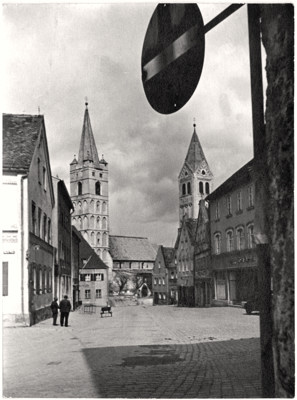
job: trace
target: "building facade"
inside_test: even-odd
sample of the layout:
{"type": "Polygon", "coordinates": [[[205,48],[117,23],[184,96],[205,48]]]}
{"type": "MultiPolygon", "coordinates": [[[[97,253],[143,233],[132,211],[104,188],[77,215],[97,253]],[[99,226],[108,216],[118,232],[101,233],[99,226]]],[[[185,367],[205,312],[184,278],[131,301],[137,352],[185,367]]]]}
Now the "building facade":
{"type": "Polygon", "coordinates": [[[211,256],[210,226],[209,215],[209,204],[204,200],[200,200],[195,242],[194,255],[194,275],[195,297],[195,306],[202,307],[208,307],[212,304],[213,281],[212,277],[211,256]]]}
{"type": "Polygon", "coordinates": [[[75,310],[79,305],[79,279],[80,257],[80,243],[81,241],[79,233],[73,226],[71,230],[72,231],[71,254],[72,279],[73,285],[72,302],[73,310],[75,310]]]}
{"type": "Polygon", "coordinates": [[[191,140],[185,160],[178,178],[179,192],[179,215],[180,227],[184,216],[187,218],[197,219],[199,208],[199,201],[207,196],[212,190],[213,175],[210,169],[205,156],[196,131],[196,126],[194,123],[194,129],[191,140]]]}
{"type": "Polygon", "coordinates": [[[152,285],[153,293],[153,305],[175,304],[177,300],[176,273],[176,269],[174,265],[174,256],[175,252],[174,248],[159,246],[157,254],[154,265],[153,274],[153,281],[152,285]]]}
{"type": "Polygon", "coordinates": [[[81,234],[74,226],[72,231],[80,238],[79,247],[79,254],[80,258],[79,267],[79,294],[78,301],[79,305],[91,304],[97,306],[105,306],[108,301],[108,267],[100,258],[81,234]]]}
{"type": "Polygon", "coordinates": [[[120,236],[110,235],[110,254],[113,261],[113,284],[115,292],[125,292],[129,294],[133,294],[138,293],[140,297],[150,296],[152,292],[152,274],[157,251],[147,238],[140,237],[120,236]]]}
{"type": "Polygon", "coordinates": [[[214,298],[213,305],[226,304],[240,304],[257,293],[257,257],[254,240],[254,223],[255,211],[254,206],[255,192],[253,177],[253,160],[242,167],[206,198],[210,203],[210,225],[211,247],[211,259],[214,282],[214,298]]]}
{"type": "Polygon", "coordinates": [[[54,248],[52,244],[52,219],[54,204],[54,193],[52,184],[50,162],[47,143],[44,116],[3,114],[3,162],[2,199],[3,203],[2,224],[2,234],[3,256],[2,262],[3,276],[3,292],[2,303],[3,319],[30,325],[47,318],[51,315],[50,305],[53,298],[53,284],[54,248]]]}
{"type": "Polygon", "coordinates": [[[103,158],[99,159],[91,125],[88,108],[88,103],[86,103],[82,132],[79,150],[78,159],[75,156],[70,166],[70,193],[74,208],[72,216],[72,223],[81,233],[84,238],[91,246],[103,261],[108,261],[109,239],[109,214],[108,191],[108,164],[103,158]]]}
{"type": "Polygon", "coordinates": [[[68,296],[69,300],[73,303],[72,251],[72,238],[71,217],[71,213],[73,210],[73,206],[67,189],[63,180],[53,177],[52,179],[56,202],[53,214],[53,245],[55,248],[55,255],[54,286],[54,294],[59,300],[63,299],[64,295],[68,296]]]}

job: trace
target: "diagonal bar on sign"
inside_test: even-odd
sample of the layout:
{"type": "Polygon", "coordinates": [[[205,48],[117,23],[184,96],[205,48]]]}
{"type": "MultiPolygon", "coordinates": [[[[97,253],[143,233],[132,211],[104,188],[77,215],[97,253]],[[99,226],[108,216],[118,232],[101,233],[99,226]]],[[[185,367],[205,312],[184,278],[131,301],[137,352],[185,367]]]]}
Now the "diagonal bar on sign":
{"type": "Polygon", "coordinates": [[[195,25],[187,31],[166,48],[159,54],[150,61],[143,67],[143,71],[146,72],[145,82],[147,81],[160,72],[171,63],[184,54],[193,47],[197,45],[198,41],[198,27],[199,26],[195,25]]]}

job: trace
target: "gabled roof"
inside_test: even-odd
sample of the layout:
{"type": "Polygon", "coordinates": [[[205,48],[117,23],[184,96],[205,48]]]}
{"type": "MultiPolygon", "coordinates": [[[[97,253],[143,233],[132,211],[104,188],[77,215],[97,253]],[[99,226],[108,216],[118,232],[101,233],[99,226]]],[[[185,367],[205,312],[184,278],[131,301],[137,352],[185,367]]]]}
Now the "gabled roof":
{"type": "Polygon", "coordinates": [[[174,248],[165,247],[161,246],[163,253],[164,263],[165,261],[165,265],[167,268],[172,261],[173,261],[175,250],[174,248]]]}
{"type": "Polygon", "coordinates": [[[157,252],[153,246],[149,241],[148,238],[140,237],[120,236],[116,236],[110,235],[109,237],[110,253],[113,260],[132,261],[155,261],[156,256],[157,252]]]}
{"type": "Polygon", "coordinates": [[[187,155],[185,160],[185,164],[190,168],[192,172],[195,172],[203,160],[207,161],[206,160],[204,153],[196,132],[195,123],[194,125],[194,129],[190,144],[188,150],[187,155]]]}
{"type": "Polygon", "coordinates": [[[80,144],[78,159],[78,163],[82,165],[84,161],[88,160],[93,161],[95,166],[99,167],[99,159],[97,150],[92,130],[89,114],[87,107],[88,103],[86,103],[82,133],[80,144]]]}
{"type": "Polygon", "coordinates": [[[185,219],[185,226],[187,230],[192,244],[194,245],[195,243],[195,238],[197,223],[197,219],[185,219]]]}
{"type": "Polygon", "coordinates": [[[37,144],[40,135],[44,140],[44,147],[48,178],[49,182],[49,190],[53,207],[55,202],[53,186],[51,178],[51,170],[48,147],[46,133],[45,124],[43,115],[8,114],[3,114],[3,171],[6,172],[20,173],[27,174],[29,171],[37,144]]]}
{"type": "Polygon", "coordinates": [[[28,173],[31,163],[41,128],[44,123],[44,118],[40,115],[29,115],[7,114],[3,114],[3,170],[22,173],[28,173]]]}
{"type": "Polygon", "coordinates": [[[83,237],[76,227],[72,225],[72,229],[79,238],[80,240],[79,248],[80,254],[80,259],[83,260],[87,260],[85,264],[82,266],[80,266],[80,269],[107,269],[108,267],[95,252],[93,249],[83,237]]]}
{"type": "Polygon", "coordinates": [[[254,160],[252,159],[246,164],[238,170],[229,178],[219,186],[219,187],[206,197],[206,201],[212,201],[220,197],[229,193],[235,189],[240,187],[242,185],[252,181],[253,177],[253,164],[254,160]]]}

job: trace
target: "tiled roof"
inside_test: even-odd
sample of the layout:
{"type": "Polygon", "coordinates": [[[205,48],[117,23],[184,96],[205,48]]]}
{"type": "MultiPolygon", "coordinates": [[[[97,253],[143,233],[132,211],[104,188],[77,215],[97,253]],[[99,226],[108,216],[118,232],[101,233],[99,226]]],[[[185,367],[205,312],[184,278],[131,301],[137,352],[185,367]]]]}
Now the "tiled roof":
{"type": "Polygon", "coordinates": [[[162,245],[164,259],[165,263],[166,267],[167,266],[172,262],[174,255],[174,248],[164,247],[162,245]]]}
{"type": "Polygon", "coordinates": [[[29,170],[32,159],[41,127],[44,123],[44,117],[40,115],[27,115],[3,114],[3,170],[11,170],[23,172],[28,172],[29,170]]]}
{"type": "Polygon", "coordinates": [[[185,221],[185,225],[188,231],[190,239],[192,244],[195,244],[195,236],[197,224],[197,219],[186,219],[185,221]]]}
{"type": "Polygon", "coordinates": [[[206,160],[203,150],[197,135],[195,127],[194,126],[194,130],[188,150],[188,152],[185,161],[187,165],[191,168],[192,172],[195,172],[199,166],[201,162],[201,161],[206,160]]]}
{"type": "Polygon", "coordinates": [[[211,201],[230,192],[241,185],[249,182],[252,181],[253,177],[253,159],[246,164],[238,170],[230,177],[224,182],[214,191],[206,197],[206,200],[210,200],[211,201]]]}
{"type": "MultiPolygon", "coordinates": [[[[88,108],[86,107],[85,111],[84,118],[82,133],[80,145],[78,159],[78,163],[82,165],[85,160],[89,160],[93,161],[95,166],[99,166],[99,159],[95,142],[93,134],[89,115],[88,108]]],[[[104,163],[106,163],[104,160],[103,159],[104,163]]],[[[86,105],[87,106],[87,102],[86,105]]]]}
{"type": "Polygon", "coordinates": [[[83,237],[81,233],[79,232],[75,226],[72,226],[72,229],[79,238],[80,240],[80,244],[79,248],[80,252],[80,258],[86,260],[87,260],[87,263],[81,268],[94,269],[107,269],[108,267],[95,252],[93,249],[83,237]]]}
{"type": "Polygon", "coordinates": [[[111,256],[113,260],[148,261],[155,261],[156,256],[157,252],[147,238],[138,237],[118,236],[114,236],[110,235],[109,239],[110,251],[111,256]]]}

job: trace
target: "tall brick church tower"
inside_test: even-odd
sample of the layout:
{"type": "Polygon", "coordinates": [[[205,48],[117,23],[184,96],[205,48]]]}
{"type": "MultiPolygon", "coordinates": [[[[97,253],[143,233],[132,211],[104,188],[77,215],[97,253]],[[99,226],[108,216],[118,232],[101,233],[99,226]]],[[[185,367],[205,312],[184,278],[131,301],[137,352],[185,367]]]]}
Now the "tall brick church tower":
{"type": "Polygon", "coordinates": [[[85,103],[86,107],[85,111],[81,138],[78,159],[77,161],[76,156],[70,165],[70,194],[74,207],[74,211],[72,215],[72,224],[77,228],[103,261],[107,260],[109,245],[109,218],[108,195],[108,164],[103,158],[99,160],[98,154],[92,130],[88,108],[88,103],[85,103]]]}
{"type": "Polygon", "coordinates": [[[178,177],[179,191],[179,213],[180,227],[184,216],[185,218],[198,219],[199,201],[207,196],[212,190],[213,175],[208,165],[201,145],[196,132],[196,124],[194,124],[194,130],[188,150],[187,155],[180,173],[178,177]]]}

